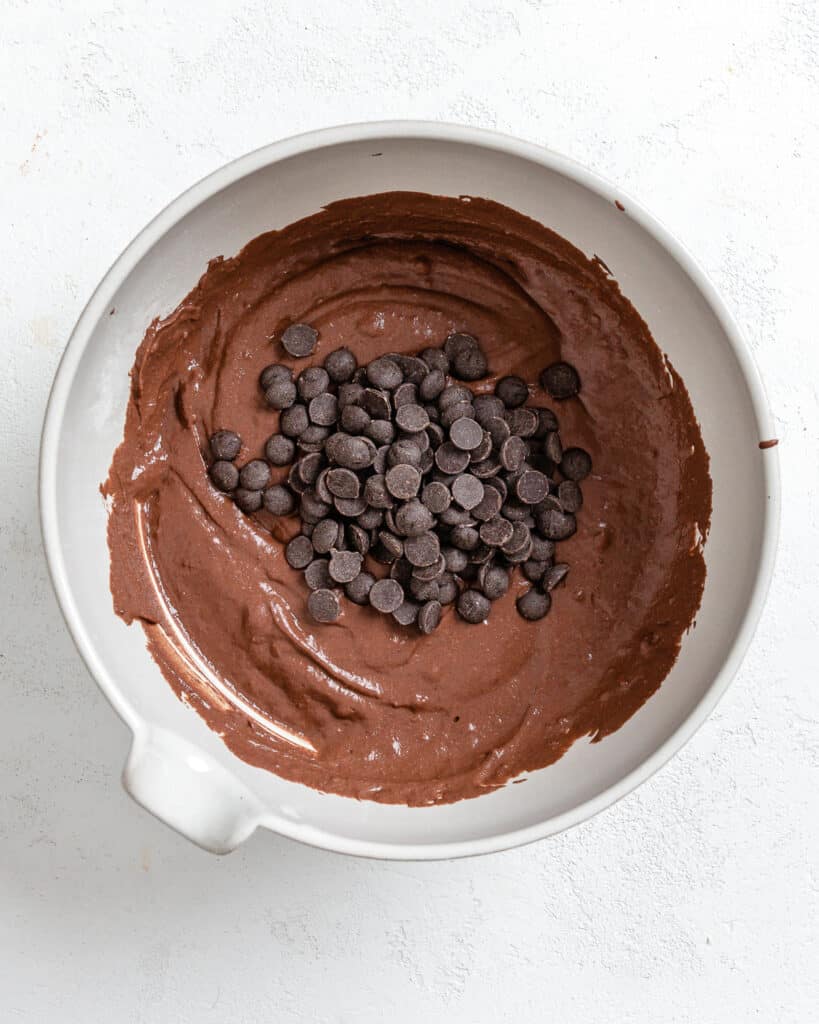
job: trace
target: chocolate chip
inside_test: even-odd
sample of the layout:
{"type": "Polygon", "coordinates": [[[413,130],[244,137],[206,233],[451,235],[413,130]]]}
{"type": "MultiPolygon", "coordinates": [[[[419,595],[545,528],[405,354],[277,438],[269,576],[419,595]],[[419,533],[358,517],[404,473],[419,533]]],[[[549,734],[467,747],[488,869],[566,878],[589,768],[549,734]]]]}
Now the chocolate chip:
{"type": "Polygon", "coordinates": [[[457,610],[460,616],[467,622],[473,624],[479,624],[486,620],[490,612],[490,600],[478,590],[468,589],[461,594],[457,601],[457,610]]]}
{"type": "Polygon", "coordinates": [[[431,529],[434,523],[433,515],[416,497],[401,506],[395,514],[395,521],[397,529],[406,537],[417,536],[431,529]]]}
{"type": "Polygon", "coordinates": [[[511,521],[515,522],[519,522],[525,519],[529,514],[529,507],[515,500],[507,500],[502,507],[502,514],[511,521]]]}
{"type": "Polygon", "coordinates": [[[304,402],[308,402],[326,392],[330,386],[330,376],[323,367],[311,366],[302,371],[297,378],[296,385],[300,397],[304,402]]]}
{"type": "Polygon", "coordinates": [[[414,384],[410,382],[406,382],[399,385],[395,390],[393,394],[393,407],[396,409],[404,405],[411,404],[417,404],[418,398],[418,387],[414,384]]]}
{"type": "Polygon", "coordinates": [[[262,370],[259,379],[259,383],[263,392],[267,391],[275,381],[279,381],[284,380],[288,382],[292,382],[292,370],[283,364],[270,364],[262,370]]]}
{"type": "Polygon", "coordinates": [[[420,602],[424,602],[432,600],[438,600],[439,592],[439,587],[437,581],[433,580],[425,580],[413,577],[410,581],[409,586],[410,591],[415,598],[420,602]]]}
{"type": "Polygon", "coordinates": [[[583,481],[590,473],[592,468],[592,461],[590,455],[583,448],[573,447],[564,450],[562,459],[560,463],[560,470],[564,477],[575,482],[583,481]]]}
{"type": "Polygon", "coordinates": [[[265,448],[265,458],[274,466],[284,466],[290,464],[293,460],[295,456],[295,445],[292,439],[280,434],[273,434],[266,443],[265,448]]]}
{"type": "Polygon", "coordinates": [[[313,548],[317,554],[327,554],[338,545],[340,525],[335,519],[329,518],[325,518],[316,523],[311,537],[313,548]]]}
{"type": "Polygon", "coordinates": [[[331,470],[324,468],[318,475],[314,484],[314,488],[319,499],[328,505],[332,504],[334,497],[327,486],[327,477],[331,470]]]}
{"type": "Polygon", "coordinates": [[[419,357],[402,354],[392,353],[388,355],[400,368],[404,377],[405,381],[418,385],[428,372],[428,367],[419,357]]]}
{"type": "Polygon", "coordinates": [[[344,467],[358,471],[370,466],[375,458],[376,446],[368,439],[353,436],[342,432],[339,432],[329,437],[325,447],[325,452],[330,461],[344,467]]]}
{"type": "Polygon", "coordinates": [[[267,511],[276,516],[290,516],[296,511],[296,500],[291,490],[284,485],[276,484],[266,489],[263,494],[263,505],[267,511]]]}
{"type": "Polygon", "coordinates": [[[351,470],[343,468],[336,468],[328,471],[325,479],[328,491],[335,497],[352,499],[360,497],[361,487],[359,479],[351,470]]]}
{"type": "Polygon", "coordinates": [[[389,530],[379,530],[379,541],[384,550],[389,554],[392,559],[397,559],[402,557],[404,552],[404,542],[397,536],[389,530]]]}
{"type": "Polygon", "coordinates": [[[305,483],[299,473],[299,463],[293,463],[288,473],[287,482],[291,490],[298,495],[302,495],[308,490],[310,485],[305,483]]]}
{"type": "Polygon", "coordinates": [[[357,517],[357,523],[363,530],[374,530],[378,528],[382,525],[384,517],[382,509],[373,507],[369,507],[357,517]]]}
{"type": "Polygon", "coordinates": [[[303,323],[292,324],[282,333],[281,342],[285,350],[294,358],[303,358],[313,353],[318,337],[318,332],[310,325],[303,323]]]}
{"type": "Polygon", "coordinates": [[[439,369],[433,369],[423,378],[418,388],[418,393],[421,399],[426,402],[431,402],[438,398],[446,386],[446,377],[444,372],[439,369]]]}
{"type": "Polygon", "coordinates": [[[373,419],[369,424],[365,430],[366,435],[375,443],[379,446],[388,445],[394,441],[396,434],[396,430],[391,420],[373,419]]]}
{"type": "Polygon", "coordinates": [[[422,454],[430,448],[431,444],[429,436],[426,430],[424,430],[409,434],[404,439],[416,446],[422,454]]]}
{"type": "Polygon", "coordinates": [[[485,489],[495,489],[501,496],[502,501],[505,501],[508,495],[508,491],[507,486],[504,480],[501,476],[496,476],[493,478],[485,480],[485,489]]]}
{"type": "Polygon", "coordinates": [[[440,414],[440,424],[446,428],[450,428],[459,419],[463,418],[474,419],[474,409],[471,402],[465,401],[452,404],[446,407],[440,414]]]}
{"type": "Polygon", "coordinates": [[[456,379],[468,381],[476,381],[487,375],[488,366],[486,356],[478,346],[474,348],[464,349],[456,353],[451,362],[451,375],[456,379]]]}
{"type": "Polygon", "coordinates": [[[437,559],[429,565],[423,566],[413,566],[412,575],[418,579],[431,580],[436,580],[440,578],[446,570],[446,563],[443,554],[439,554],[437,559]]]}
{"type": "Polygon", "coordinates": [[[331,426],[337,422],[338,418],[338,403],[335,395],[328,393],[323,393],[314,398],[310,401],[308,410],[310,420],[315,424],[327,427],[331,426]]]}
{"type": "Polygon", "coordinates": [[[532,547],[531,558],[540,561],[549,562],[554,558],[555,550],[555,546],[554,542],[535,535],[532,538],[532,547]]]}
{"type": "Polygon", "coordinates": [[[363,497],[352,498],[334,497],[334,505],[339,514],[347,518],[356,518],[367,509],[367,500],[363,497]]]}
{"type": "Polygon", "coordinates": [[[265,391],[265,400],[271,408],[279,410],[284,410],[292,406],[297,397],[297,389],[295,384],[291,379],[277,376],[265,391]]]}
{"type": "Polygon", "coordinates": [[[444,484],[439,482],[431,482],[425,486],[421,494],[421,501],[434,515],[438,515],[449,507],[452,497],[448,487],[444,484]]]}
{"type": "Polygon", "coordinates": [[[420,466],[421,458],[421,451],[418,446],[408,439],[401,439],[390,446],[387,456],[387,461],[389,466],[404,465],[408,465],[416,467],[420,466]]]}
{"type": "Polygon", "coordinates": [[[379,509],[388,508],[393,505],[393,499],[387,488],[385,475],[377,474],[366,479],[364,486],[364,497],[369,505],[379,509]]]}
{"type": "Polygon", "coordinates": [[[442,615],[442,606],[438,600],[428,600],[421,608],[418,613],[417,619],[420,632],[425,635],[429,635],[437,628],[440,623],[442,615]]]}
{"type": "Polygon", "coordinates": [[[463,508],[468,511],[476,507],[484,497],[484,487],[480,480],[468,473],[460,474],[453,482],[451,488],[453,498],[463,508]]]}
{"type": "Polygon", "coordinates": [[[472,392],[467,388],[461,385],[449,385],[443,391],[438,398],[437,404],[439,409],[443,411],[456,404],[463,403],[468,403],[471,405],[473,398],[472,392]]]}
{"type": "Polygon", "coordinates": [[[506,408],[511,409],[524,405],[530,395],[527,384],[520,376],[510,375],[499,379],[495,387],[495,394],[503,403],[506,408]]]}
{"type": "Polygon", "coordinates": [[[482,428],[482,439],[478,446],[470,452],[470,462],[474,464],[485,460],[490,456],[493,446],[491,435],[482,428]]]}
{"type": "Polygon", "coordinates": [[[549,492],[549,480],[545,475],[536,470],[527,469],[520,473],[516,480],[515,491],[519,500],[528,505],[538,504],[549,492]]]}
{"type": "Polygon", "coordinates": [[[404,599],[404,590],[397,581],[390,579],[380,579],[371,587],[369,594],[369,603],[378,611],[384,613],[392,613],[400,606],[404,599]]]}
{"type": "Polygon", "coordinates": [[[449,371],[449,359],[446,353],[440,348],[427,348],[420,353],[420,357],[426,364],[430,370],[438,370],[446,376],[449,371]]]}
{"type": "Polygon", "coordinates": [[[489,421],[494,418],[504,418],[506,410],[503,402],[495,396],[482,394],[474,397],[473,404],[475,413],[475,417],[482,427],[486,428],[489,421]]]}
{"type": "Polygon", "coordinates": [[[303,535],[297,535],[285,546],[285,559],[292,568],[297,569],[303,569],[307,567],[314,558],[314,549],[311,539],[303,535]]]}
{"type": "Polygon", "coordinates": [[[313,451],[321,451],[325,441],[330,434],[329,428],[312,423],[298,436],[297,445],[300,451],[304,452],[313,451]]]}
{"type": "Polygon", "coordinates": [[[458,586],[454,579],[451,575],[447,574],[439,580],[439,588],[438,601],[443,605],[452,604],[456,599],[459,592],[458,586]]]}
{"type": "Polygon", "coordinates": [[[511,432],[505,419],[498,417],[493,417],[486,422],[485,427],[491,438],[494,448],[499,451],[502,446],[505,442],[511,436],[511,432]]]}
{"type": "Polygon", "coordinates": [[[484,438],[483,428],[474,419],[466,417],[460,417],[453,422],[449,429],[449,438],[458,449],[471,452],[480,446],[484,438]]]}
{"type": "Polygon", "coordinates": [[[243,513],[250,514],[260,509],[262,505],[262,491],[239,487],[232,493],[236,504],[243,513]]]}
{"type": "Polygon", "coordinates": [[[360,384],[351,382],[348,382],[339,384],[338,391],[338,396],[339,408],[342,409],[349,405],[354,405],[358,404],[362,401],[365,389],[360,384]]]}
{"type": "Polygon", "coordinates": [[[506,519],[500,516],[496,516],[481,524],[479,531],[480,537],[484,544],[496,547],[500,547],[510,541],[513,536],[513,524],[506,519]]]}
{"type": "Polygon", "coordinates": [[[305,431],[310,424],[308,413],[306,407],[301,404],[293,404],[282,412],[280,419],[279,428],[284,435],[290,437],[297,437],[305,431]]]}
{"type": "Polygon", "coordinates": [[[486,480],[500,473],[502,468],[500,462],[493,458],[489,458],[478,463],[470,464],[470,472],[479,479],[486,480]]]}
{"type": "Polygon", "coordinates": [[[572,536],[576,531],[576,519],[572,514],[554,510],[549,510],[538,514],[537,521],[538,529],[545,538],[556,541],[564,540],[572,536]]]}
{"type": "Polygon", "coordinates": [[[320,559],[314,559],[304,570],[304,575],[305,581],[309,589],[313,591],[320,589],[331,589],[333,586],[333,581],[329,572],[329,561],[322,558],[320,559]]]}
{"type": "Polygon", "coordinates": [[[529,582],[538,583],[542,580],[546,571],[550,563],[529,558],[521,566],[522,573],[529,582]]]}
{"type": "Polygon", "coordinates": [[[386,392],[373,388],[366,388],[362,397],[362,404],[371,417],[378,419],[390,419],[392,409],[389,397],[386,392]]]}
{"type": "Polygon", "coordinates": [[[343,407],[340,412],[339,421],[343,430],[351,434],[359,434],[365,432],[371,421],[371,417],[364,409],[359,406],[350,404],[343,407]]]}
{"type": "Polygon", "coordinates": [[[471,526],[476,524],[474,518],[468,511],[462,509],[453,503],[439,515],[440,522],[444,525],[450,527],[467,525],[471,526]]]}
{"type": "Polygon", "coordinates": [[[544,590],[551,591],[563,581],[569,572],[569,565],[565,563],[558,563],[548,568],[541,581],[541,585],[544,590]]]}
{"type": "Polygon", "coordinates": [[[442,472],[449,474],[458,474],[463,472],[469,464],[469,453],[457,448],[451,441],[447,441],[438,448],[434,457],[435,463],[442,472]]]}
{"type": "Polygon", "coordinates": [[[543,618],[549,612],[551,605],[551,599],[548,593],[544,593],[532,588],[519,597],[516,602],[516,606],[519,613],[523,618],[529,621],[536,621],[543,618]]]}
{"type": "Polygon", "coordinates": [[[447,546],[442,551],[447,571],[457,574],[462,572],[466,567],[468,563],[468,556],[466,551],[454,546],[447,546]]]}
{"type": "Polygon", "coordinates": [[[511,436],[500,445],[499,457],[503,468],[509,472],[517,472],[527,457],[528,452],[526,443],[519,436],[511,436]]]}
{"type": "Polygon", "coordinates": [[[262,460],[252,460],[245,465],[239,472],[239,484],[241,488],[248,490],[261,490],[269,484],[270,480],[270,469],[266,461],[262,460]]]}
{"type": "Polygon", "coordinates": [[[215,460],[231,462],[239,455],[242,443],[240,436],[235,432],[228,430],[218,430],[210,438],[210,448],[215,460]]]}
{"type": "Polygon", "coordinates": [[[557,496],[564,511],[572,513],[577,513],[582,506],[583,501],[583,497],[581,489],[577,483],[572,479],[568,479],[561,482],[558,487],[557,496]]]}
{"type": "Polygon", "coordinates": [[[401,557],[393,561],[390,566],[389,577],[397,581],[405,588],[409,586],[413,575],[413,568],[405,558],[401,557]]]}
{"type": "Polygon", "coordinates": [[[405,599],[392,614],[396,622],[400,625],[405,626],[409,626],[416,622],[419,612],[419,604],[411,600],[405,599]]]}
{"type": "Polygon", "coordinates": [[[345,584],[351,582],[360,573],[363,560],[363,556],[357,552],[334,549],[331,553],[329,565],[329,574],[336,583],[345,584]]]}
{"type": "Polygon", "coordinates": [[[399,366],[391,359],[385,356],[374,360],[366,367],[367,379],[376,388],[387,390],[395,390],[403,381],[403,374],[399,366]]]}
{"type": "Polygon", "coordinates": [[[354,579],[347,583],[344,589],[346,595],[350,600],[359,605],[364,605],[368,604],[370,591],[375,582],[375,577],[368,572],[362,571],[354,579]]]}
{"type": "Polygon", "coordinates": [[[533,410],[537,413],[538,419],[538,424],[535,432],[533,436],[536,438],[541,438],[545,437],[547,433],[558,430],[558,422],[556,416],[550,409],[544,408],[533,410]]]}
{"type": "Polygon", "coordinates": [[[496,489],[490,486],[488,483],[484,487],[484,495],[480,502],[471,511],[473,517],[480,522],[488,522],[499,513],[503,503],[503,499],[501,493],[496,489]]]}
{"type": "Polygon", "coordinates": [[[443,343],[443,351],[451,362],[458,353],[471,350],[478,346],[478,340],[473,336],[463,332],[457,332],[449,334],[443,343]]]}
{"type": "Polygon", "coordinates": [[[347,525],[347,534],[350,545],[354,550],[363,555],[366,555],[370,547],[370,540],[368,532],[357,523],[351,523],[347,525]]]}
{"type": "Polygon", "coordinates": [[[301,458],[296,464],[298,474],[302,481],[308,486],[313,486],[316,482],[324,463],[322,453],[310,453],[301,458]]]}
{"type": "Polygon", "coordinates": [[[213,483],[218,489],[224,492],[229,492],[235,490],[239,482],[239,471],[233,463],[229,461],[221,460],[214,463],[210,468],[210,476],[213,483]]]}
{"type": "Polygon", "coordinates": [[[563,456],[563,450],[559,433],[554,431],[547,434],[543,444],[543,452],[553,463],[560,463],[563,456]]]}
{"type": "Polygon", "coordinates": [[[357,360],[353,353],[347,348],[342,347],[329,353],[324,360],[324,367],[332,381],[337,384],[342,384],[350,381],[357,368],[357,360]]]}
{"type": "Polygon", "coordinates": [[[537,513],[553,510],[563,512],[564,510],[560,501],[556,494],[548,494],[538,505],[536,509],[537,513]]]}
{"type": "Polygon", "coordinates": [[[512,435],[514,435],[524,438],[532,437],[537,431],[539,421],[537,413],[533,410],[528,408],[516,408],[508,411],[506,415],[506,421],[512,435]]]}
{"type": "Polygon", "coordinates": [[[473,527],[472,526],[457,526],[453,528],[450,536],[451,545],[455,547],[467,552],[476,550],[481,542],[478,530],[473,527]]]}
{"type": "Polygon", "coordinates": [[[329,589],[320,589],[312,592],[308,598],[308,609],[313,618],[320,623],[331,623],[337,620],[341,611],[340,601],[336,592],[329,589]]]}
{"type": "Polygon", "coordinates": [[[425,567],[437,563],[440,553],[440,545],[437,535],[432,532],[428,532],[415,536],[410,536],[404,543],[404,555],[411,565],[418,567],[425,567]]]}
{"type": "Polygon", "coordinates": [[[405,405],[396,410],[395,417],[395,422],[401,430],[407,433],[421,433],[429,424],[429,418],[427,412],[422,406],[416,405],[405,405]]]}
{"type": "Polygon", "coordinates": [[[532,544],[531,532],[526,526],[521,523],[514,523],[512,537],[505,543],[501,547],[502,552],[508,557],[516,557],[521,563],[530,557],[532,544]]]}
{"type": "Polygon", "coordinates": [[[565,362],[556,362],[544,369],[540,376],[540,385],[554,398],[560,400],[567,399],[577,394],[580,388],[580,378],[574,367],[565,362]]]}
{"type": "Polygon", "coordinates": [[[387,459],[390,445],[383,445],[378,447],[372,465],[372,469],[374,473],[384,475],[388,466],[387,459]]]}
{"type": "Polygon", "coordinates": [[[510,584],[508,571],[499,566],[487,564],[482,567],[478,577],[478,581],[485,596],[491,601],[498,600],[506,594],[510,584]]]}
{"type": "Polygon", "coordinates": [[[417,495],[421,482],[421,475],[418,469],[406,464],[399,464],[388,469],[385,479],[388,491],[396,498],[402,500],[407,500],[417,495]]]}

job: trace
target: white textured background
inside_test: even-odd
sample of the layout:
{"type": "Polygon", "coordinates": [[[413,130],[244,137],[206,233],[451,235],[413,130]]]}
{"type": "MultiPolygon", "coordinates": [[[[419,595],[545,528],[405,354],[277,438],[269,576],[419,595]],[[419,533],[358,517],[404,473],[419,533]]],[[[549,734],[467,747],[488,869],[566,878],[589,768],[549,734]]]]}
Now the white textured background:
{"type": "Polygon", "coordinates": [[[819,227],[819,25],[816,0],[515,0],[502,4],[442,0],[284,0],[252,3],[32,2],[0,0],[0,405],[0,1018],[39,1024],[232,1022],[529,1022],[813,1022],[819,1018],[819,653],[817,234],[819,227]],[[38,435],[51,377],[75,319],[99,278],[130,238],[177,192],[229,159],[278,137],[333,123],[386,117],[447,119],[506,130],[572,155],[640,198],[688,244],[723,290],[759,360],[776,415],[784,475],[784,521],[777,577],[757,639],[727,699],[686,750],[636,794],[572,833],[516,852],[465,862],[420,865],[371,863],[323,854],[262,833],[228,859],[214,859],[189,845],[130,803],[118,786],[127,735],[84,669],[61,623],[40,550],[35,488],[38,435]]]}

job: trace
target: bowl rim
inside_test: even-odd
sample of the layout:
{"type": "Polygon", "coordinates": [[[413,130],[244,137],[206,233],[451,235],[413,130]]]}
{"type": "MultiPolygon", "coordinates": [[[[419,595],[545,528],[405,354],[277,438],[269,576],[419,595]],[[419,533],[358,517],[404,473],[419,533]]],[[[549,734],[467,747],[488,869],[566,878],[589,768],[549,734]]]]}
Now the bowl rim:
{"type": "MultiPolygon", "coordinates": [[[[262,146],[214,170],[169,202],[131,241],[112,264],[81,311],[57,368],[47,404],[41,438],[39,476],[40,523],[47,565],[63,618],[79,653],[104,695],[137,739],[153,726],[134,711],[105,667],[79,613],[62,557],[56,495],[57,453],[64,411],[83,353],[92,334],[119,287],[160,238],[182,218],[219,191],[262,168],[291,157],[335,145],[382,139],[417,139],[466,144],[522,158],[556,172],[618,206],[673,257],[694,284],[718,320],[732,348],[748,391],[762,438],[775,436],[774,423],[756,364],[737,323],[707,275],[675,235],[626,192],[574,160],[539,145],[500,132],[444,122],[412,120],[389,120],[346,124],[305,132],[262,146]]],[[[765,504],[762,537],[755,578],[745,612],[720,669],[699,702],[666,741],[629,773],[597,795],[556,816],[524,828],[478,839],[428,844],[408,844],[354,839],[312,829],[307,833],[295,822],[262,814],[257,823],[281,835],[335,852],[389,860],[436,860],[479,855],[525,845],[581,823],[608,808],[657,772],[687,743],[716,707],[739,668],[763,610],[774,567],[780,520],[779,454],[775,447],[762,452],[764,483],[769,499],[765,504]]]]}

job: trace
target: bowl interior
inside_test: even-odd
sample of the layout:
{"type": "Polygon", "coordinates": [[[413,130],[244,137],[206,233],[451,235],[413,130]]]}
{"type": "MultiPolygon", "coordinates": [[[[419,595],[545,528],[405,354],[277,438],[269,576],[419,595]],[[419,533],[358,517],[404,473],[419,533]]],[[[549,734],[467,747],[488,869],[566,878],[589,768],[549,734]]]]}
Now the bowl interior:
{"type": "Polygon", "coordinates": [[[498,837],[523,830],[552,831],[582,816],[577,809],[608,794],[648,761],[666,756],[677,732],[702,703],[718,696],[713,686],[733,646],[752,597],[759,570],[770,485],[758,445],[761,427],[743,369],[719,316],[686,270],[644,226],[641,212],[616,208],[614,201],[545,153],[507,149],[503,144],[437,137],[384,137],[328,143],[289,155],[278,146],[254,155],[231,167],[182,198],[138,239],[103,284],[81,322],[59,380],[53,435],[57,445],[52,498],[57,523],[52,547],[64,570],[69,618],[94,653],[91,667],[119,710],[132,725],[142,721],[167,727],[211,754],[254,792],[265,809],[265,823],[290,835],[333,847],[380,852],[381,843],[423,849],[473,842],[472,850],[499,845],[498,837]],[[560,762],[494,794],[442,808],[416,809],[382,806],[320,794],[239,762],[193,711],[178,702],[146,651],[141,629],[126,627],[113,613],[109,589],[105,506],[98,489],[121,437],[134,351],[151,319],[174,308],[216,254],[231,255],[254,236],[314,212],[333,199],[395,189],[484,196],[506,204],[550,226],[588,253],[602,257],[688,385],[711,459],[714,493],[713,526],[705,549],[708,574],[702,609],[673,671],[656,695],[617,733],[598,744],[579,742],[560,762]]]}

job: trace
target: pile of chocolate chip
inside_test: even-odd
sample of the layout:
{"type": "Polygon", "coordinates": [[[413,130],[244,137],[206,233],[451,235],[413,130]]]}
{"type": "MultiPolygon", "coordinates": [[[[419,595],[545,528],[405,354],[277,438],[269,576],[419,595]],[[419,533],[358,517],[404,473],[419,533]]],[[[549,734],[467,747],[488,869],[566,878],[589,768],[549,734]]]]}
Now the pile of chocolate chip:
{"type": "MultiPolygon", "coordinates": [[[[454,602],[461,619],[476,624],[487,620],[493,603],[509,591],[511,573],[517,565],[532,586],[516,600],[518,612],[527,620],[540,620],[551,608],[551,591],[565,578],[569,567],[555,558],[555,544],[573,535],[583,498],[579,483],[591,472],[591,458],[583,448],[563,448],[555,414],[548,408],[529,406],[529,385],[517,375],[499,378],[493,394],[477,394],[460,382],[475,382],[488,375],[487,359],[475,337],[455,332],[439,347],[426,349],[417,356],[386,354],[361,367],[347,347],[329,353],[321,366],[309,366],[294,378],[290,367],[276,363],[263,370],[259,381],[268,406],[280,412],[279,430],[265,444],[265,458],[234,466],[243,442],[235,432],[221,429],[211,437],[211,481],[248,515],[262,509],[275,516],[299,516],[302,531],[286,545],[285,557],[292,568],[303,571],[310,594],[307,607],[316,621],[333,622],[341,614],[340,594],[429,634],[440,624],[443,606],[454,602]],[[291,466],[285,483],[271,483],[271,467],[291,466]],[[381,579],[367,569],[378,563],[388,568],[381,579]]],[[[557,401],[573,397],[581,387],[576,369],[563,361],[548,366],[540,376],[541,387],[557,401]]],[[[283,348],[296,359],[312,354],[319,334],[308,324],[292,324],[281,336],[283,348]]]]}

